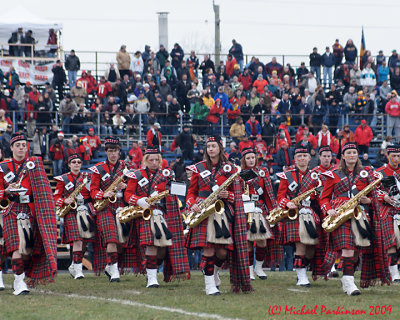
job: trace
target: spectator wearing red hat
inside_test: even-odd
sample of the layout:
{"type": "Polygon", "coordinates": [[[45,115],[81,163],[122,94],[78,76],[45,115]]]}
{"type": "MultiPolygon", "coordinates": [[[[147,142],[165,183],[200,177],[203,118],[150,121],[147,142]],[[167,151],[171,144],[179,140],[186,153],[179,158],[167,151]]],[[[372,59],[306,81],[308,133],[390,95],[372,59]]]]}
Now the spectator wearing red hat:
{"type": "Polygon", "coordinates": [[[355,141],[358,145],[360,155],[361,154],[368,153],[369,144],[373,137],[373,134],[371,129],[367,124],[365,119],[361,120],[361,125],[357,127],[354,137],[355,141]]]}
{"type": "Polygon", "coordinates": [[[94,158],[97,158],[97,154],[99,149],[101,145],[101,141],[100,139],[95,133],[93,128],[89,128],[88,131],[88,135],[83,138],[86,138],[89,146],[90,146],[92,154],[94,158]]]}

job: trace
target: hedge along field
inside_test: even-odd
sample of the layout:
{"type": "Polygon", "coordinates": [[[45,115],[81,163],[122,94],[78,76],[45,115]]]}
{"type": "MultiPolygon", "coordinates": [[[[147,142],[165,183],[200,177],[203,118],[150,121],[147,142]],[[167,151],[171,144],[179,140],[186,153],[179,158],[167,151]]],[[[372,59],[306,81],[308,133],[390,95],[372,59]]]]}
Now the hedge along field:
{"type": "MultiPolygon", "coordinates": [[[[4,275],[6,290],[0,292],[0,319],[61,319],[65,320],[90,319],[201,319],[369,319],[400,319],[400,300],[399,285],[377,286],[370,289],[361,289],[362,295],[349,297],[342,292],[340,280],[332,278],[328,281],[320,280],[313,282],[310,288],[296,287],[296,272],[268,272],[268,279],[252,281],[254,292],[247,294],[233,294],[230,289],[229,273],[224,271],[221,275],[222,283],[220,296],[206,296],[204,289],[204,278],[201,273],[196,272],[192,274],[192,280],[169,283],[162,282],[162,275],[159,274],[160,289],[145,289],[145,276],[137,276],[132,274],[122,275],[120,283],[109,283],[106,276],[97,277],[87,272],[84,280],[74,280],[67,274],[58,275],[55,283],[36,288],[27,296],[13,296],[11,287],[14,275],[8,274],[4,275]],[[344,314],[347,310],[351,314],[344,314]]],[[[358,272],[356,284],[360,283],[358,272]]]]}

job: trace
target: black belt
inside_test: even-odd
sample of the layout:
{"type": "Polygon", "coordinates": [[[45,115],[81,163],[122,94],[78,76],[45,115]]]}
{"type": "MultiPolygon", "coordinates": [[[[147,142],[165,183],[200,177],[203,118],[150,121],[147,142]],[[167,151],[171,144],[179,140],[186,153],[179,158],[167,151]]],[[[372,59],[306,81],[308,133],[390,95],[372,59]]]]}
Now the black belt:
{"type": "Polygon", "coordinates": [[[201,191],[199,191],[198,196],[199,197],[203,198],[207,198],[211,193],[211,191],[207,191],[203,190],[201,191]]]}
{"type": "MultiPolygon", "coordinates": [[[[19,196],[14,196],[16,197],[11,197],[8,199],[12,202],[14,202],[20,204],[21,202],[19,196]]],[[[33,201],[29,201],[30,202],[26,202],[22,203],[22,204],[25,204],[33,203],[33,201]]],[[[30,200],[31,200],[31,196],[29,196],[30,200]]]]}

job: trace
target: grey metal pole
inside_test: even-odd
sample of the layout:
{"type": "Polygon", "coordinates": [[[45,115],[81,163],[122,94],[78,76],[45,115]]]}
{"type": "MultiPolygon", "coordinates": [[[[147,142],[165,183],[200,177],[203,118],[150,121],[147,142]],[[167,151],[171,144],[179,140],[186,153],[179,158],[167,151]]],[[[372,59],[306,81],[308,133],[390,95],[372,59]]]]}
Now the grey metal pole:
{"type": "Polygon", "coordinates": [[[215,15],[215,65],[218,66],[219,66],[220,60],[220,53],[221,49],[220,38],[220,22],[219,9],[219,5],[215,5],[215,3],[213,0],[213,7],[215,15]]]}

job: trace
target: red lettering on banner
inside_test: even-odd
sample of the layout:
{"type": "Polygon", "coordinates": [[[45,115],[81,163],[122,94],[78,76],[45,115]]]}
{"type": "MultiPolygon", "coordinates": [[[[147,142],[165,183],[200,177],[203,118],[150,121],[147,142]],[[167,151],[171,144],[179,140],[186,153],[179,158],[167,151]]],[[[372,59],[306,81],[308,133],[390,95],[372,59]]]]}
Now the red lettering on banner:
{"type": "Polygon", "coordinates": [[[44,72],[48,71],[48,67],[46,66],[35,66],[35,70],[37,71],[41,71],[44,72]]]}
{"type": "Polygon", "coordinates": [[[34,78],[35,80],[42,81],[48,81],[48,77],[44,75],[35,75],[34,78]]]}
{"type": "Polygon", "coordinates": [[[18,72],[19,78],[28,79],[29,79],[29,73],[25,72],[18,72]]]}
{"type": "Polygon", "coordinates": [[[25,68],[29,68],[30,66],[30,64],[25,62],[21,60],[19,60],[18,63],[19,66],[25,68]]]}
{"type": "Polygon", "coordinates": [[[3,66],[8,66],[8,67],[12,66],[12,61],[10,60],[0,60],[0,65],[3,66]]]}

